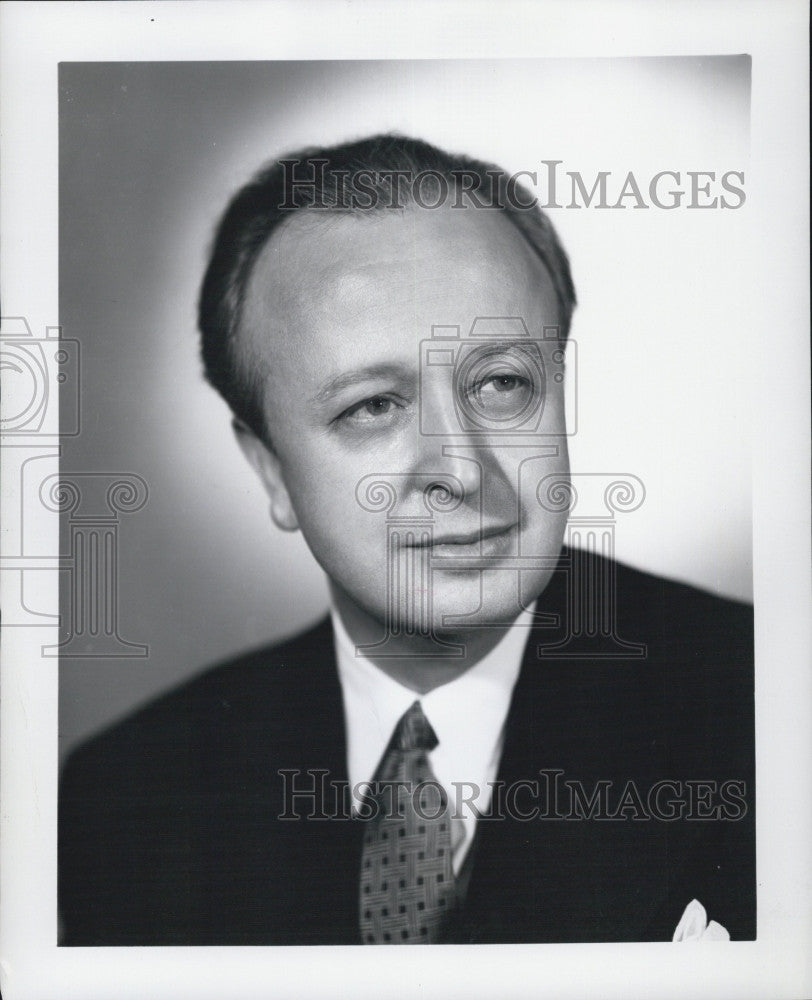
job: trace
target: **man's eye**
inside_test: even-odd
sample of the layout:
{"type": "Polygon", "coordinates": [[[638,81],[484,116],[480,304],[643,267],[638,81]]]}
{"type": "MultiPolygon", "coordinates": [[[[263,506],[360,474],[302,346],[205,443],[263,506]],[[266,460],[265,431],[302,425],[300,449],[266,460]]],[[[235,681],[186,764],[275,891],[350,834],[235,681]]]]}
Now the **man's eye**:
{"type": "Polygon", "coordinates": [[[376,416],[387,413],[391,406],[391,400],[381,397],[375,397],[362,404],[365,411],[372,416],[376,416]]]}
{"type": "Polygon", "coordinates": [[[506,392],[518,389],[524,381],[518,376],[510,374],[496,375],[489,380],[494,389],[499,392],[506,392]]]}
{"type": "Polygon", "coordinates": [[[532,405],[537,393],[534,383],[524,376],[515,372],[501,370],[493,372],[482,378],[469,391],[470,404],[482,415],[498,420],[514,419],[532,405]]]}
{"type": "Polygon", "coordinates": [[[481,380],[474,390],[475,395],[481,397],[485,395],[497,393],[502,394],[508,394],[519,392],[526,394],[532,391],[532,386],[528,380],[522,376],[509,372],[504,372],[491,375],[481,380]]]}
{"type": "Polygon", "coordinates": [[[389,414],[394,406],[394,401],[388,397],[380,396],[374,396],[355,405],[344,412],[342,418],[356,423],[371,422],[389,414]]]}

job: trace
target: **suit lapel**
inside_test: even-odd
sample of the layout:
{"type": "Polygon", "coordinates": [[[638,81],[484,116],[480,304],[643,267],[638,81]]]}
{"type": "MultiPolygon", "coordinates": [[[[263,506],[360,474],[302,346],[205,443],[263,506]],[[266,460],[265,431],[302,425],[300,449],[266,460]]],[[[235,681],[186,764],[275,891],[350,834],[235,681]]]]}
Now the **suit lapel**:
{"type": "Polygon", "coordinates": [[[291,940],[315,943],[358,943],[358,872],[361,854],[361,834],[358,823],[351,816],[348,794],[347,756],[342,693],[335,658],[333,632],[330,620],[326,618],[313,632],[299,654],[295,668],[301,679],[294,697],[297,710],[290,716],[296,721],[306,718],[307,722],[293,733],[288,753],[289,766],[314,777],[305,779],[305,787],[318,787],[319,812],[311,818],[288,821],[285,839],[289,877],[286,881],[290,891],[279,901],[278,914],[291,929],[291,940]]]}
{"type": "Polygon", "coordinates": [[[507,719],[503,754],[498,776],[499,817],[479,820],[465,918],[459,932],[459,940],[550,942],[641,940],[667,888],[667,825],[625,819],[609,820],[574,818],[568,781],[577,781],[589,796],[600,780],[612,782],[613,803],[629,779],[644,786],[659,764],[651,733],[659,732],[641,666],[602,661],[540,661],[535,653],[539,641],[550,642],[549,630],[532,629],[507,719]],[[526,818],[537,805],[538,815],[526,818]]]}

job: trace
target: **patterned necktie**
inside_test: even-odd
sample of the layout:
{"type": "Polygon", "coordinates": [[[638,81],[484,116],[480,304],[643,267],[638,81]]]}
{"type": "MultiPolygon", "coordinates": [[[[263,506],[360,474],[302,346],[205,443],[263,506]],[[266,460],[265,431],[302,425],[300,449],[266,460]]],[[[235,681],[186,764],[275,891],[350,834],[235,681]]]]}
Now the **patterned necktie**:
{"type": "Polygon", "coordinates": [[[427,754],[437,746],[438,739],[416,700],[400,720],[378,767],[367,802],[376,813],[366,822],[360,877],[360,930],[363,943],[419,944],[437,942],[455,899],[451,844],[451,822],[446,795],[429,766],[427,754]]]}

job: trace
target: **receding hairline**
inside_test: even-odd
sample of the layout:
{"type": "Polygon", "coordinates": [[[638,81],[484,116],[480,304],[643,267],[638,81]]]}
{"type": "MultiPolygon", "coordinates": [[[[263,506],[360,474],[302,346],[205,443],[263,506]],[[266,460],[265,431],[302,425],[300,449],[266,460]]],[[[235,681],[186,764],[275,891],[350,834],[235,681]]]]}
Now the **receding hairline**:
{"type": "MultiPolygon", "coordinates": [[[[271,231],[256,254],[244,284],[245,292],[241,310],[234,328],[236,353],[241,355],[240,344],[246,338],[245,319],[258,292],[254,283],[272,254],[283,252],[286,239],[296,240],[296,251],[311,240],[315,246],[326,229],[379,224],[395,219],[407,225],[410,217],[455,221],[468,219],[471,211],[479,213],[475,218],[487,224],[480,229],[460,230],[460,246],[467,246],[473,256],[481,251],[483,265],[487,264],[486,256],[494,250],[494,242],[499,241],[505,249],[517,254],[516,263],[520,262],[531,284],[537,278],[539,295],[549,299],[554,306],[559,328],[563,321],[563,309],[550,268],[519,228],[513,224],[507,212],[472,207],[460,210],[445,205],[435,210],[426,210],[411,201],[402,208],[360,212],[347,210],[327,212],[310,208],[299,208],[271,231]],[[490,225],[492,219],[499,220],[490,225]]],[[[282,293],[280,304],[288,298],[283,294],[291,289],[289,279],[293,279],[294,294],[299,301],[309,279],[305,268],[298,268],[293,275],[280,274],[277,286],[282,293]]],[[[392,254],[391,263],[397,267],[409,259],[406,255],[392,254]]],[[[334,272],[341,279],[343,260],[335,258],[334,272]]],[[[311,276],[316,280],[328,272],[323,271],[311,276]]],[[[452,321],[452,317],[438,317],[438,321],[452,321]]],[[[475,268],[471,267],[468,275],[475,277],[475,268]]]]}
{"type": "MultiPolygon", "coordinates": [[[[267,436],[260,402],[262,373],[243,363],[237,341],[248,286],[258,259],[275,232],[283,232],[294,216],[303,215],[316,202],[320,218],[396,212],[388,179],[405,173],[433,177],[445,197],[465,195],[475,209],[505,213],[552,281],[557,306],[559,339],[566,341],[577,301],[567,256],[552,223],[527,188],[499,166],[457,152],[449,152],[417,138],[391,131],[327,146],[311,146],[268,161],[232,196],[217,225],[198,299],[197,315],[205,377],[229,404],[236,418],[262,436],[267,436]],[[338,179],[355,171],[374,181],[373,205],[365,204],[350,196],[338,179]],[[292,164],[297,180],[287,173],[292,164]]],[[[430,211],[435,207],[424,203],[436,196],[422,189],[421,198],[409,197],[408,185],[404,204],[430,211]]]]}

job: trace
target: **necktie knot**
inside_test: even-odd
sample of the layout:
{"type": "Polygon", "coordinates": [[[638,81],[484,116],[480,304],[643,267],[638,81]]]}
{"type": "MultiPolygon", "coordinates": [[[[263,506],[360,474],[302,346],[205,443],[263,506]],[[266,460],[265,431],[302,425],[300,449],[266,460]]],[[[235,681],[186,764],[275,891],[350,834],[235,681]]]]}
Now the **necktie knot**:
{"type": "Polygon", "coordinates": [[[395,729],[393,741],[395,746],[404,751],[411,750],[423,750],[430,753],[438,744],[438,739],[431,725],[423,712],[419,701],[415,701],[408,710],[404,713],[395,729]]]}

